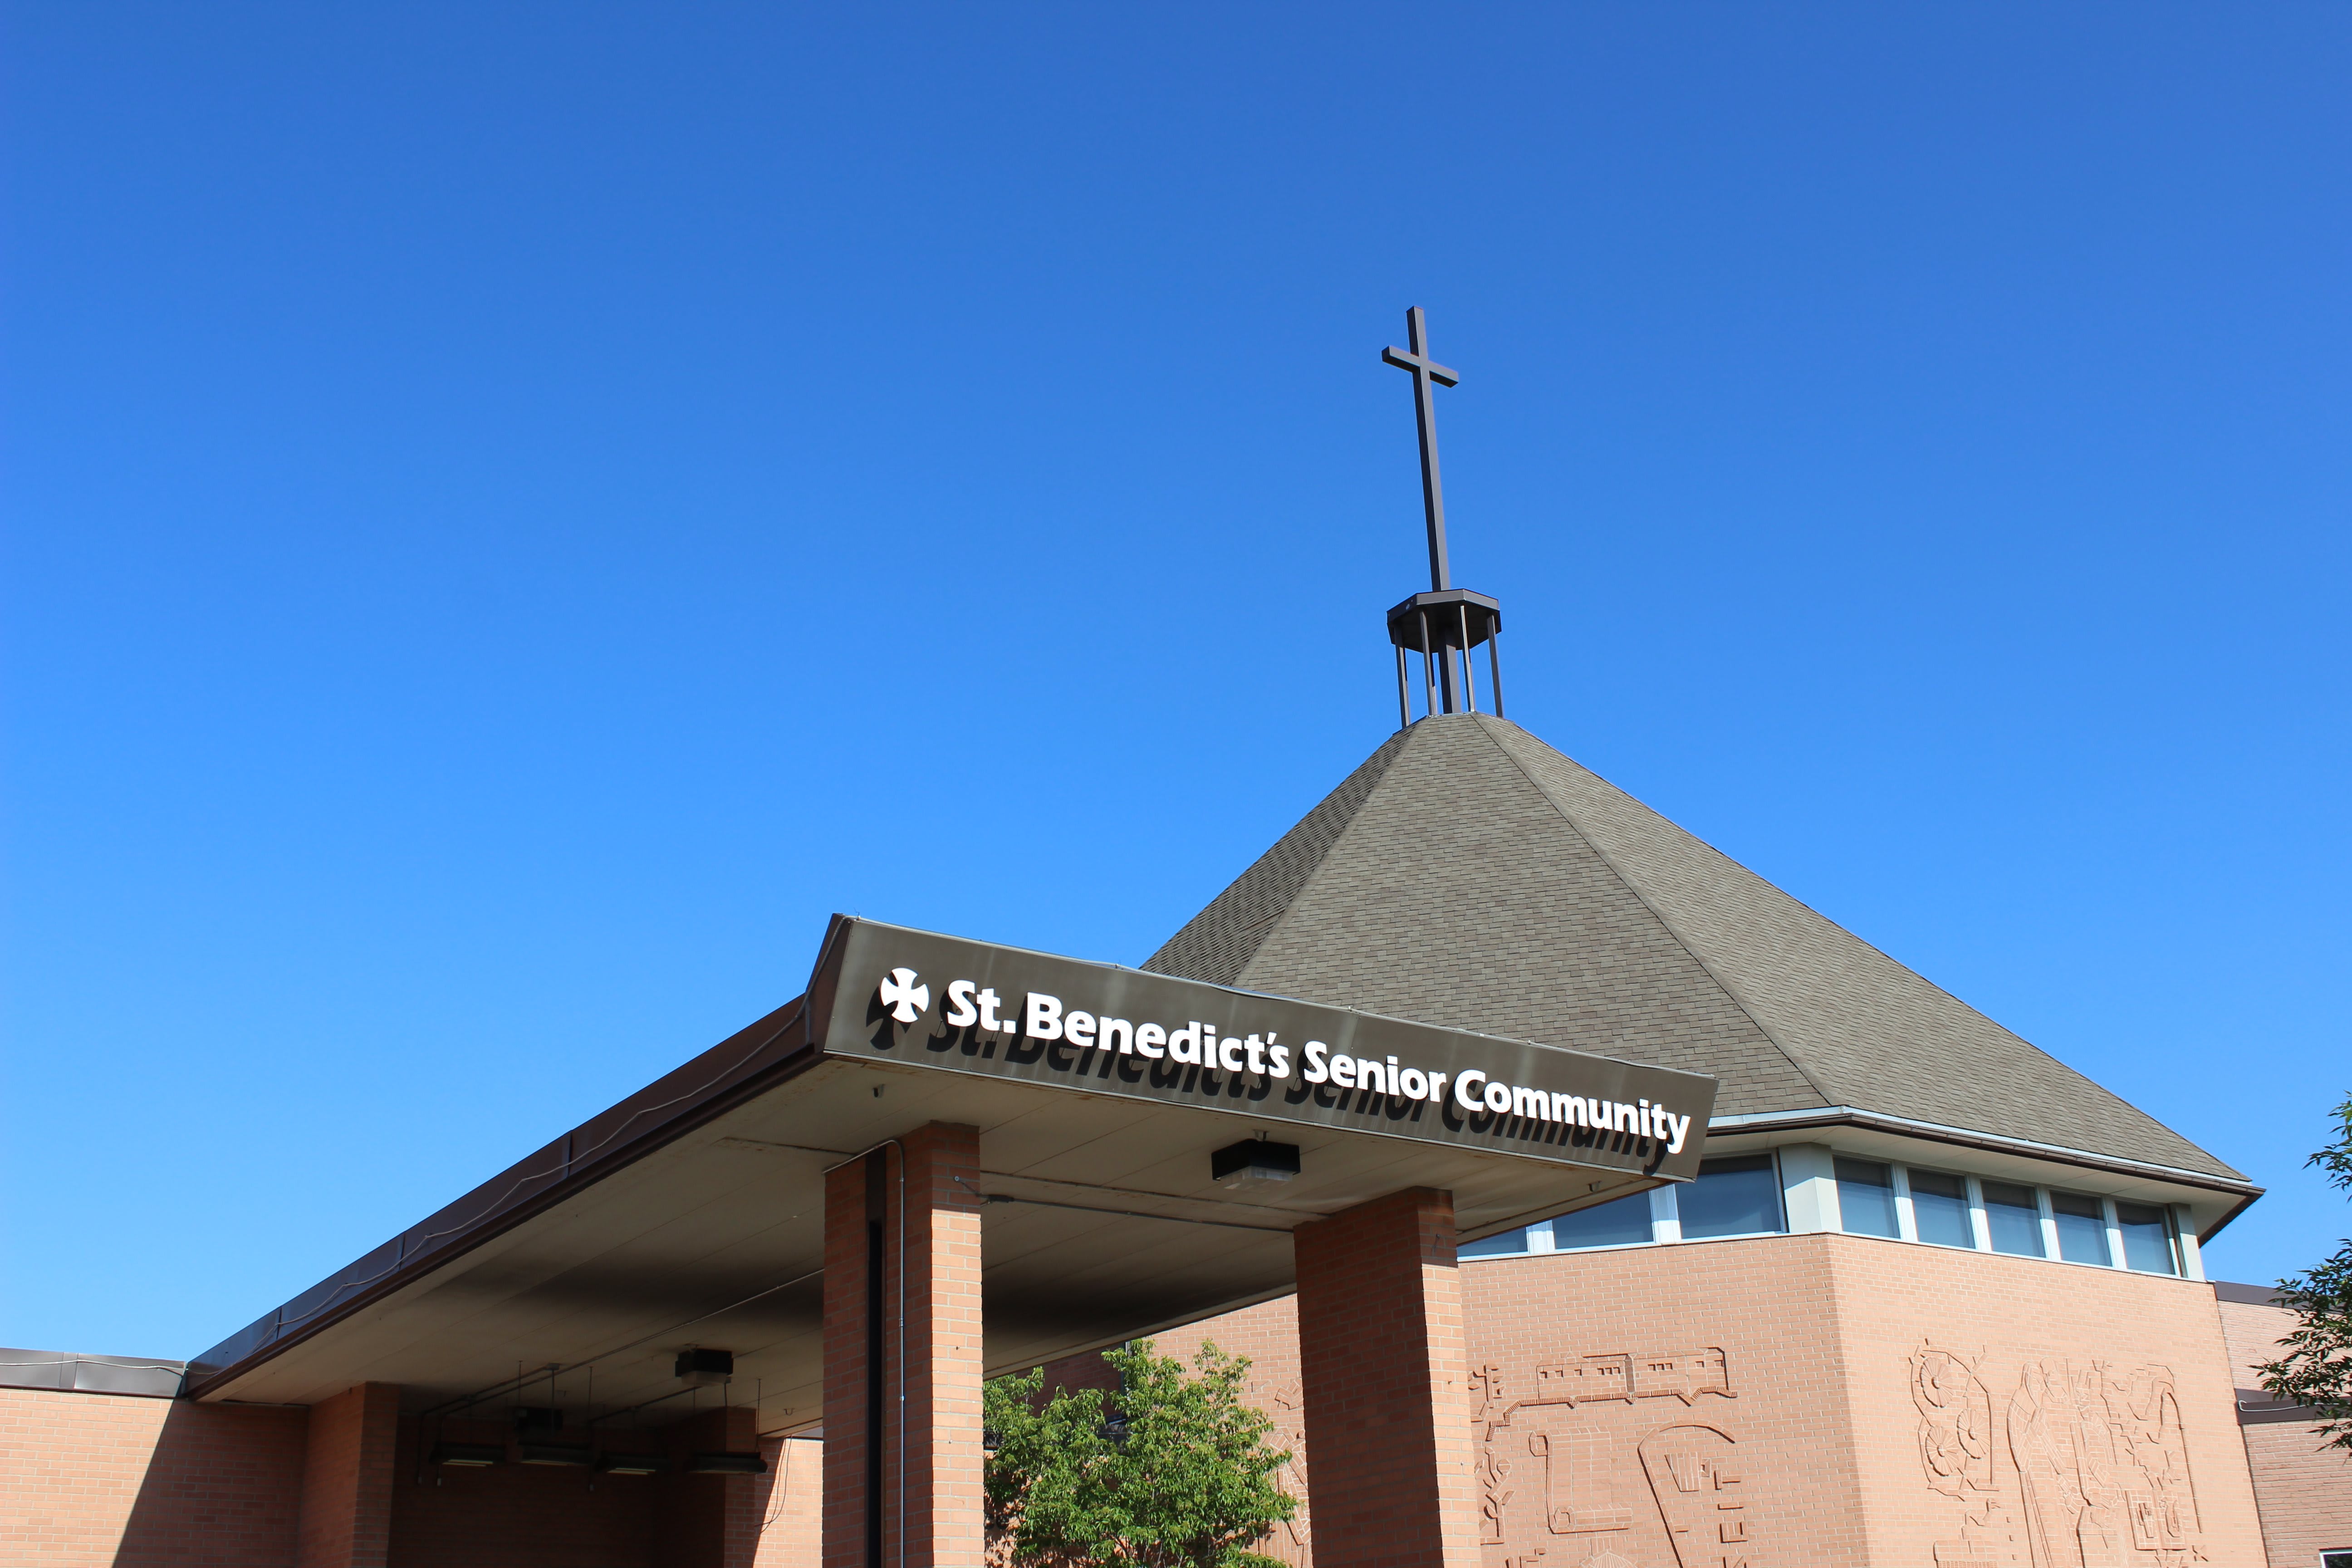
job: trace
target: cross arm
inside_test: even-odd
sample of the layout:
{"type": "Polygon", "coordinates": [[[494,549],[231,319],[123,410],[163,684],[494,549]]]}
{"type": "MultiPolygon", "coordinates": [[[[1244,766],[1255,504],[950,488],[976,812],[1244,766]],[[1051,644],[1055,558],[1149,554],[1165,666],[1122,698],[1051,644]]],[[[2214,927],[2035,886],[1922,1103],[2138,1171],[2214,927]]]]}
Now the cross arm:
{"type": "Polygon", "coordinates": [[[1439,384],[1450,387],[1458,384],[1459,378],[1456,373],[1423,356],[1403,352],[1392,347],[1383,348],[1381,357],[1384,363],[1415,372],[1425,372],[1439,384]]]}

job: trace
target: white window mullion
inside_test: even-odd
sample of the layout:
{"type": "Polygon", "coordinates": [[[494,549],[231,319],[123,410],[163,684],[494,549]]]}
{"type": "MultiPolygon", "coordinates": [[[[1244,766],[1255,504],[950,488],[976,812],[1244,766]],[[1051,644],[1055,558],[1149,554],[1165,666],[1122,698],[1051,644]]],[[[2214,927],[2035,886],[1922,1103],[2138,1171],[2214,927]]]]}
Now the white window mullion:
{"type": "Polygon", "coordinates": [[[2107,1249],[2110,1267],[2118,1269],[2126,1268],[2123,1237],[2115,1201],[2110,1196],[2101,1198],[2106,1234],[2107,1249]]]}
{"type": "Polygon", "coordinates": [[[1975,1175],[1965,1176],[1971,1237],[1974,1248],[1981,1253],[1992,1251],[1988,1215],[1985,1209],[1980,1181],[1975,1175]]]}
{"type": "Polygon", "coordinates": [[[1649,1194],[1654,1241],[1663,1244],[1681,1242],[1682,1237],[1675,1185],[1669,1184],[1651,1189],[1649,1194]]]}
{"type": "Polygon", "coordinates": [[[1918,1239],[1906,1167],[1897,1163],[1890,1166],[1895,1187],[1898,1226],[1901,1239],[1915,1242],[1918,1239]]]}
{"type": "Polygon", "coordinates": [[[2053,1207],[2048,1189],[2037,1186],[2033,1190],[2036,1195],[2044,1258],[2053,1260],[2061,1259],[2062,1252],[2053,1207]]]}
{"type": "Polygon", "coordinates": [[[2169,1206],[2173,1218],[2177,1248],[2184,1278],[2202,1282],[2206,1278],[2201,1262],[2201,1251],[2193,1225],[2193,1216],[2190,1208],[2184,1205],[2175,1205],[2169,1206]]]}

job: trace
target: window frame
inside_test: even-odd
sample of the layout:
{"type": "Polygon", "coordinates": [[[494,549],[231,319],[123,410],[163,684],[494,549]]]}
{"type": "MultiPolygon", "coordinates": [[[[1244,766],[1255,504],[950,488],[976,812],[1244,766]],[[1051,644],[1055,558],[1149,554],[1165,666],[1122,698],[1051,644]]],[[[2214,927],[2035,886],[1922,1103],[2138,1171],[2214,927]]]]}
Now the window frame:
{"type": "Polygon", "coordinates": [[[1979,1250],[2000,1256],[2047,1259],[2053,1256],[2050,1244],[2049,1227],[2042,1222],[2047,1213],[2047,1190],[2040,1184],[1995,1179],[1996,1185],[2024,1188],[2035,1200],[2035,1234],[2042,1250],[2032,1253],[2008,1251],[1994,1244],[1991,1228],[1991,1205],[1984,1194],[1984,1178],[1971,1175],[1969,1179],[1974,1213],[1979,1222],[1979,1250]]]}
{"type": "MultiPolygon", "coordinates": [[[[1844,1229],[1842,1205],[1836,1229],[1822,1232],[1872,1240],[1895,1240],[1937,1248],[2195,1282],[2203,1279],[2202,1269],[2192,1264],[2183,1205],[2132,1199],[2002,1176],[2000,1184],[2030,1189],[2034,1194],[2042,1254],[2006,1252],[1993,1247],[1982,1177],[1974,1173],[1935,1166],[1919,1167],[1937,1175],[1958,1179],[1964,1187],[1969,1246],[1921,1241],[1909,1162],[1831,1146],[1830,1180],[1834,1183],[1835,1160],[1843,1158],[1885,1167],[1890,1175],[1897,1237],[1844,1229]],[[2105,1262],[2066,1258],[2053,1198],[2059,1193],[2098,1203],[2105,1262]],[[2137,1268],[2128,1262],[2118,1202],[2155,1211],[2162,1219],[2170,1270],[2137,1268]]],[[[1463,1263],[1495,1258],[1545,1257],[1790,1235],[1789,1169],[1778,1144],[1727,1159],[1761,1155],[1768,1161],[1780,1228],[1695,1237],[1684,1234],[1680,1195],[1692,1183],[1667,1183],[1648,1190],[1650,1233],[1647,1240],[1602,1242],[1581,1246],[1560,1246],[1552,1215],[1520,1227],[1525,1241],[1519,1249],[1459,1256],[1463,1263]]]]}
{"type": "Polygon", "coordinates": [[[2167,1272],[2133,1267],[2125,1246],[2120,1212],[2121,1201],[2108,1194],[2104,1200],[2110,1220],[2110,1247],[2118,1269],[2156,1278],[2189,1279],[2185,1253],[2181,1241],[2178,1218],[2171,1205],[2135,1202],[2133,1206],[2151,1209],[2158,1215],[2170,1267],[2167,1272]]]}
{"type": "MultiPolygon", "coordinates": [[[[1924,1166],[1921,1173],[1958,1180],[1961,1185],[1962,1217],[1968,1237],[1968,1245],[1926,1240],[1916,1236],[1916,1213],[1913,1239],[1949,1251],[1984,1252],[1990,1250],[1983,1243],[1986,1235],[1979,1195],[1976,1178],[1968,1173],[1924,1166]]],[[[1950,1201],[1950,1194],[1934,1194],[1938,1201],[1950,1201]]]]}
{"type": "Polygon", "coordinates": [[[1993,1246],[1982,1175],[1932,1165],[1918,1168],[1936,1176],[1958,1179],[1964,1185],[1969,1246],[1921,1239],[1910,1163],[1831,1145],[1832,1163],[1843,1159],[1885,1166],[1892,1178],[1898,1237],[1844,1228],[1842,1205],[1836,1230],[1824,1232],[1871,1240],[1898,1240],[1952,1250],[2198,1282],[2204,1280],[2201,1269],[2192,1265],[2183,1205],[2126,1198],[2004,1177],[1993,1178],[2000,1185],[2029,1189],[2034,1195],[2041,1254],[2005,1251],[1993,1246]],[[2053,1194],[2062,1192],[2098,1203],[2105,1260],[2091,1261],[2065,1257],[2053,1194]],[[2135,1268],[2127,1259],[2118,1203],[2154,1211],[2162,1217],[2170,1270],[2135,1268]]]}
{"type": "MultiPolygon", "coordinates": [[[[2052,1255],[2053,1259],[2083,1267],[2117,1268],[2121,1267],[2115,1232],[2108,1220],[2113,1203],[2105,1195],[2064,1189],[2071,1197],[2087,1199],[2097,1205],[2100,1243],[2105,1257],[2098,1261],[2065,1258],[2063,1240],[2052,1255]]],[[[2045,1208],[2049,1215],[2050,1228],[2054,1234],[2057,1226],[2054,1197],[2061,1189],[2043,1187],[2045,1208]]]]}
{"type": "MultiPolygon", "coordinates": [[[[1888,1160],[1864,1159],[1858,1155],[1838,1154],[1832,1150],[1829,1177],[1838,1191],[1838,1234],[1861,1236],[1880,1239],[1903,1239],[1905,1227],[1905,1188],[1900,1173],[1899,1163],[1888,1160]],[[1886,1210],[1894,1222],[1895,1235],[1887,1236],[1876,1231],[1850,1229],[1846,1224],[1845,1178],[1837,1173],[1840,1163],[1874,1167],[1886,1173],[1886,1210]]],[[[1855,1183],[1858,1187],[1870,1184],[1855,1183]]]]}
{"type": "MultiPolygon", "coordinates": [[[[1778,1145],[1759,1151],[1749,1151],[1741,1154],[1716,1156],[1720,1159],[1746,1159],[1760,1155],[1768,1162],[1764,1168],[1770,1177],[1769,1188],[1779,1224],[1775,1229],[1729,1232],[1723,1235],[1694,1237],[1687,1235],[1681,1223],[1679,1188],[1676,1198],[1675,1240],[1682,1243],[1740,1239],[1792,1234],[1789,1226],[1789,1203],[1785,1186],[1785,1175],[1778,1145]]],[[[1701,1161],[1700,1174],[1704,1174],[1706,1161],[1701,1161]]],[[[1696,1176],[1692,1183],[1679,1185],[1696,1185],[1696,1176]]],[[[1657,1229],[1654,1219],[1654,1236],[1657,1229]]]]}

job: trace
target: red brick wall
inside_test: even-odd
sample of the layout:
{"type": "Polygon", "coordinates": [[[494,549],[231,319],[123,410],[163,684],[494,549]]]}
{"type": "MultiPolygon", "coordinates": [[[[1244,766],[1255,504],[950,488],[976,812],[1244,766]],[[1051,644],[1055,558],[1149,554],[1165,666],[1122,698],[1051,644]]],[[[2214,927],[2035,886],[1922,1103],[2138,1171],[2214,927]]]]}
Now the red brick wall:
{"type": "MultiPolygon", "coordinates": [[[[870,1261],[868,1215],[869,1155],[831,1170],[826,1176],[824,1297],[824,1381],[825,1415],[821,1496],[822,1568],[865,1568],[866,1552],[868,1328],[866,1278],[870,1261]]],[[[887,1270],[893,1237],[884,1213],[884,1268],[887,1270]]],[[[898,1152],[889,1149],[882,1158],[895,1161],[898,1152]]],[[[889,1337],[886,1321],[884,1341],[887,1356],[889,1337]]],[[[895,1173],[895,1166],[885,1172],[886,1182],[895,1173]]]]}
{"type": "Polygon", "coordinates": [[[895,1568],[981,1568],[984,1549],[982,1254],[979,1140],[977,1128],[934,1123],[907,1138],[907,1275],[901,1289],[907,1317],[907,1552],[890,1558],[895,1568]]]}
{"type": "MultiPolygon", "coordinates": [[[[775,1494],[776,1477],[605,1477],[583,1468],[439,1468],[424,1465],[421,1447],[435,1435],[459,1441],[503,1442],[510,1434],[501,1422],[441,1423],[421,1439],[415,1418],[388,1423],[389,1389],[368,1401],[356,1390],[311,1410],[248,1408],[80,1393],[0,1389],[0,1565],[27,1568],[299,1568],[307,1471],[321,1487],[310,1496],[311,1550],[354,1561],[375,1540],[389,1568],[750,1568],[813,1565],[818,1444],[791,1444],[800,1500],[775,1494]],[[353,1500],[374,1498],[373,1523],[353,1500]],[[309,1438],[323,1416],[321,1441],[309,1438]]],[[[761,1448],[751,1410],[739,1407],[643,1434],[641,1443],[677,1457],[706,1447],[761,1448]]],[[[772,1466],[786,1445],[770,1443],[772,1466]]]]}
{"type": "Polygon", "coordinates": [[[1478,1560],[1465,1407],[1464,1319],[1450,1194],[1412,1188],[1301,1226],[1294,1234],[1298,1285],[1297,1303],[1306,1436],[1324,1502],[1316,1524],[1316,1552],[1325,1568],[1474,1568],[1478,1560]]]}
{"type": "MultiPolygon", "coordinates": [[[[1812,1237],[1787,1243],[1711,1244],[1476,1262],[1463,1268],[1469,1317],[1473,1430],[1478,1437],[1481,1536],[1488,1564],[1526,1564],[1541,1551],[1572,1563],[1606,1552],[1633,1562],[1820,1568],[1870,1563],[1859,1508],[1852,1433],[1828,1267],[1812,1237]]],[[[1886,1563],[1933,1563],[1925,1552],[1885,1556],[1886,1563]]]]}
{"type": "Polygon", "coordinates": [[[435,1422],[421,1435],[415,1417],[403,1421],[393,1505],[391,1568],[523,1568],[535,1563],[572,1568],[752,1568],[772,1478],[684,1475],[682,1466],[698,1450],[760,1451],[752,1410],[738,1406],[707,1410],[654,1431],[625,1431],[600,1438],[601,1446],[654,1449],[670,1458],[672,1473],[654,1477],[607,1475],[583,1467],[429,1467],[421,1461],[433,1440],[503,1444],[511,1434],[500,1422],[435,1422]]]}
{"type": "Polygon", "coordinates": [[[299,1568],[385,1568],[390,1549],[393,1483],[399,1420],[399,1389],[394,1385],[364,1383],[311,1407],[301,1483],[297,1561],[299,1568]]]}
{"type": "MultiPolygon", "coordinates": [[[[1793,1236],[1472,1262],[1461,1268],[1483,1549],[1487,1568],[1564,1568],[1612,1556],[1642,1566],[1827,1568],[1969,1563],[2030,1568],[2035,1563],[2016,1450],[2034,1446],[2038,1405],[2082,1395],[2067,1440],[2113,1445],[2122,1428],[2151,1464],[2169,1454],[2189,1482],[2189,1546],[2216,1566],[2264,1561],[2210,1292],[2187,1281],[1839,1236],[1793,1236]]],[[[1251,1394],[1289,1440],[1298,1425],[1301,1379],[1291,1302],[1274,1302],[1160,1336],[1161,1352],[1186,1356],[1203,1339],[1252,1357],[1251,1394]]],[[[1300,1563],[1322,1527],[1305,1518],[1295,1540],[1278,1531],[1270,1551],[1300,1563]]],[[[2120,1562],[2159,1563],[2166,1550],[2134,1545],[2126,1495],[2120,1562]]],[[[2274,1567],[2315,1568],[2300,1537],[2274,1567]]],[[[2245,1428],[2256,1445],[2302,1427],[2245,1428]]],[[[2309,1486],[2308,1473],[2280,1474],[2280,1485],[2309,1486]]]]}
{"type": "MultiPolygon", "coordinates": [[[[658,1568],[751,1568],[758,1545],[758,1530],[768,1487],[763,1479],[740,1475],[691,1475],[674,1473],[658,1479],[655,1563],[658,1568]]],[[[756,1413],[746,1405],[709,1411],[669,1429],[667,1435],[676,1465],[682,1468],[695,1451],[757,1452],[756,1413]]],[[[548,1558],[548,1563],[561,1562],[571,1568],[572,1558],[548,1558]]]]}
{"type": "Polygon", "coordinates": [[[822,1506],[823,1444],[821,1440],[769,1438],[761,1446],[772,1469],[759,1489],[761,1510],[755,1568],[815,1568],[822,1553],[822,1506]]]}
{"type": "Polygon", "coordinates": [[[308,1414],[303,1410],[236,1409],[152,1398],[0,1388],[0,1563],[36,1568],[291,1568],[295,1561],[297,1515],[308,1414]]]}
{"type": "MultiPolygon", "coordinates": [[[[934,1123],[908,1134],[891,1151],[883,1191],[884,1401],[882,1431],[884,1563],[906,1568],[981,1568],[984,1551],[982,1485],[982,1300],[978,1135],[976,1128],[934,1123]],[[905,1432],[895,1423],[904,1394],[905,1432]]],[[[824,1568],[864,1568],[866,1539],[867,1166],[862,1160],[832,1171],[827,1180],[824,1568]]]]}
{"type": "MultiPolygon", "coordinates": [[[[2352,1551],[2352,1452],[2326,1444],[2312,1422],[2273,1422],[2244,1426],[2241,1430],[2261,1511],[2265,1548],[2271,1568],[2313,1568],[2324,1550],[2352,1551]]],[[[2292,1328],[2295,1316],[2284,1310],[2257,1303],[2218,1301],[2217,1307],[2236,1385],[2252,1392],[2260,1387],[2253,1367],[2278,1356],[2278,1338],[2292,1328]]]]}
{"type": "MultiPolygon", "coordinates": [[[[2058,1436],[2112,1446],[2141,1478],[2169,1455],[2189,1482],[2188,1545],[2217,1568],[2308,1568],[2352,1521],[2352,1459],[2318,1447],[2300,1423],[2238,1427],[2232,1397],[2284,1315],[2224,1302],[2188,1281],[1844,1237],[1797,1236],[1475,1262],[1456,1270],[1467,1356],[1461,1422],[1487,1568],[1570,1568],[1605,1552],[1652,1568],[1717,1540],[1685,1563],[1782,1568],[1978,1562],[2027,1568],[2033,1552],[2018,1456],[2058,1401],[2073,1402],[2058,1436]],[[2257,1484],[2268,1512],[2269,1552],[2252,1509],[2257,1484]]],[[[110,1395],[0,1389],[0,1563],[38,1568],[293,1567],[309,1418],[304,1411],[232,1408],[110,1395]]],[[[703,1478],[599,1478],[579,1469],[420,1470],[414,1426],[400,1433],[389,1474],[392,1568],[562,1562],[570,1568],[635,1568],[681,1548],[734,1567],[804,1568],[815,1558],[823,1444],[770,1444],[774,1478],[716,1480],[717,1509],[682,1516],[666,1488],[703,1478]]],[[[1160,1336],[1162,1352],[1185,1356],[1205,1338],[1255,1360],[1249,1388],[1287,1447],[1304,1448],[1304,1386],[1293,1301],[1286,1299],[1160,1336]]],[[[1360,1293],[1324,1335],[1357,1354],[1391,1331],[1360,1293]]],[[[1303,1566],[1317,1526],[1304,1516],[1268,1549],[1303,1566]]],[[[2126,1495],[2120,1562],[2158,1563],[2165,1549],[2133,1545],[2126,1495]]],[[[1305,1454],[1284,1476],[1297,1496],[1308,1472],[1305,1454]]],[[[499,1440],[502,1426],[446,1433],[499,1440]]],[[[340,1476],[323,1444],[308,1457],[340,1476]]]]}
{"type": "Polygon", "coordinates": [[[1874,1559],[1919,1561],[1958,1541],[2076,1537],[2088,1558],[2107,1550],[2118,1563],[2203,1558],[2219,1568],[2261,1568],[2261,1535],[2210,1287],[2189,1280],[1855,1237],[1821,1237],[1730,1246],[1820,1247],[1832,1268],[1847,1391],[1874,1559]],[[1989,1429],[1989,1451],[1979,1459],[1960,1451],[1963,1425],[1980,1418],[1989,1429]],[[2081,1508],[2071,1489],[2088,1491],[2093,1506],[2081,1508]]]}
{"type": "MultiPolygon", "coordinates": [[[[512,1434],[508,1424],[493,1421],[430,1421],[424,1431],[414,1415],[401,1421],[392,1497],[390,1568],[516,1568],[534,1563],[562,1563],[569,1568],[646,1568],[653,1562],[656,1504],[671,1478],[605,1476],[586,1468],[502,1465],[489,1468],[436,1467],[424,1462],[434,1440],[503,1445],[512,1434]]],[[[642,1446],[668,1448],[657,1439],[642,1446]]]]}

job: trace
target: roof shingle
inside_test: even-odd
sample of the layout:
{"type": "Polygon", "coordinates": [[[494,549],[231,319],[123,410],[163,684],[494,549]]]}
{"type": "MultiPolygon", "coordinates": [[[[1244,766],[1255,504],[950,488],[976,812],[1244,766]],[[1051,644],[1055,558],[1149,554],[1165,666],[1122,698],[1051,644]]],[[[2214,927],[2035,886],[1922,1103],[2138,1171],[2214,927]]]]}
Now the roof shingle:
{"type": "Polygon", "coordinates": [[[1717,1116],[1842,1106],[2231,1178],[2238,1172],[1822,916],[1513,724],[1484,714],[1428,718],[1396,734],[1147,962],[1147,969],[1712,1074],[1721,1080],[1717,1116]]]}

